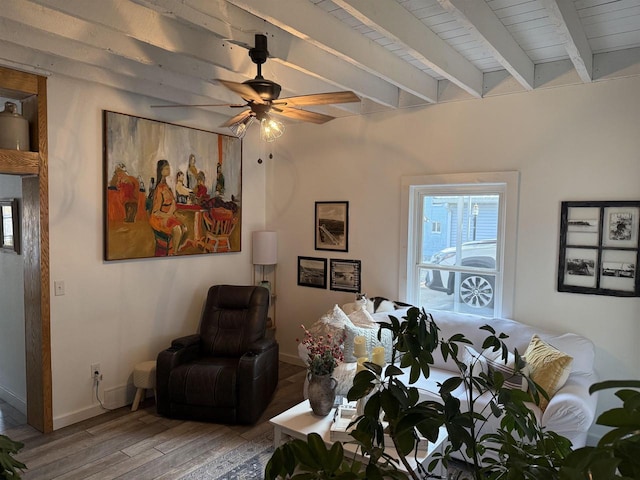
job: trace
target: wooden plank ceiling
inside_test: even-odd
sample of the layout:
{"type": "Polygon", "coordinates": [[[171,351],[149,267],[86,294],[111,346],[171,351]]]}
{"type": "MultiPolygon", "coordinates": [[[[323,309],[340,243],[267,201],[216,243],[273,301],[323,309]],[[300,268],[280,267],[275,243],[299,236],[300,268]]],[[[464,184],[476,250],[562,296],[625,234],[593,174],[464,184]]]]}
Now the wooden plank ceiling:
{"type": "MultiPolygon", "coordinates": [[[[263,76],[283,85],[281,97],[350,89],[362,98],[362,103],[314,107],[309,109],[337,117],[461,99],[477,99],[491,95],[520,92],[566,84],[582,83],[640,74],[640,0],[9,0],[0,0],[0,65],[50,75],[75,77],[148,96],[150,104],[239,103],[239,96],[213,80],[217,78],[240,82],[256,76],[256,68],[247,55],[257,33],[267,34],[270,59],[263,67],[263,76]]],[[[221,119],[238,112],[225,107],[214,107],[221,119]]]]}

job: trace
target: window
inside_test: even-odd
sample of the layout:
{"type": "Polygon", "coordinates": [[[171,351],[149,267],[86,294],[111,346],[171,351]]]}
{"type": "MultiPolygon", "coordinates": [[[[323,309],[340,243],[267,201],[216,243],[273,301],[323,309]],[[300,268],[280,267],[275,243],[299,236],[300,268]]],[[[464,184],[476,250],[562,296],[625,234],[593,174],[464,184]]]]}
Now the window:
{"type": "Polygon", "coordinates": [[[423,307],[427,310],[444,310],[482,315],[488,317],[509,316],[512,310],[515,256],[515,241],[517,214],[518,172],[499,173],[466,174],[407,177],[403,179],[403,234],[406,238],[406,255],[402,263],[400,283],[401,294],[409,303],[423,307]]]}

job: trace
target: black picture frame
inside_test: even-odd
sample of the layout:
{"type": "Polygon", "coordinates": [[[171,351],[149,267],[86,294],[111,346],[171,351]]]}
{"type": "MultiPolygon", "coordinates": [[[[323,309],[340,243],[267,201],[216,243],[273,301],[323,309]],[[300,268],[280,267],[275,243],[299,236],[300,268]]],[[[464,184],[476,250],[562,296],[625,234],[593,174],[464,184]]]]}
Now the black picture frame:
{"type": "Polygon", "coordinates": [[[297,285],[315,288],[326,289],[327,285],[327,259],[325,258],[298,256],[297,285]]]}
{"type": "Polygon", "coordinates": [[[19,200],[15,198],[11,199],[0,199],[0,211],[1,215],[0,228],[0,251],[21,253],[21,236],[19,210],[19,200]]]}
{"type": "Polygon", "coordinates": [[[330,289],[336,291],[340,291],[357,293],[361,293],[361,260],[330,259],[330,289]]]}
{"type": "Polygon", "coordinates": [[[640,297],[640,275],[637,270],[640,260],[640,201],[569,201],[561,203],[560,240],[557,287],[558,291],[577,293],[627,297],[640,297]]]}
{"type": "Polygon", "coordinates": [[[315,226],[314,230],[315,242],[315,250],[323,250],[344,252],[348,252],[349,216],[349,201],[317,201],[315,204],[315,226]]]}

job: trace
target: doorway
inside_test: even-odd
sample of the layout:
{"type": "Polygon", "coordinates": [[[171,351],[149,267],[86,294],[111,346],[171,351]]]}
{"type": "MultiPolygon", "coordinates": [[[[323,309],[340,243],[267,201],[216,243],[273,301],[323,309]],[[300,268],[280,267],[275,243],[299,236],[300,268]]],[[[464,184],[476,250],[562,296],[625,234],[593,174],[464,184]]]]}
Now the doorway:
{"type": "Polygon", "coordinates": [[[21,178],[17,175],[0,175],[0,206],[2,206],[2,223],[0,227],[1,241],[0,246],[0,327],[0,432],[26,424],[26,381],[25,348],[24,296],[24,274],[23,257],[20,250],[20,240],[19,218],[14,222],[14,214],[20,207],[22,201],[21,178]]]}
{"type": "Polygon", "coordinates": [[[24,290],[25,351],[27,423],[38,430],[47,433],[53,431],[50,325],[49,234],[48,205],[48,152],[46,78],[41,76],[0,67],[0,96],[18,101],[22,107],[22,115],[29,120],[30,151],[0,150],[0,174],[15,175],[21,179],[22,200],[19,212],[21,219],[21,254],[23,258],[24,290]]]}
{"type": "MultiPolygon", "coordinates": [[[[15,287],[17,297],[10,300],[13,305],[3,305],[3,311],[14,311],[11,328],[20,328],[15,322],[23,323],[23,336],[14,330],[14,341],[24,349],[20,351],[11,351],[11,363],[2,362],[10,365],[14,385],[19,385],[22,394],[26,387],[26,417],[8,403],[2,402],[2,413],[7,425],[22,421],[45,433],[52,431],[53,427],[52,417],[50,352],[48,274],[48,248],[46,255],[42,255],[42,244],[40,180],[36,176],[14,176],[17,178],[8,180],[13,184],[17,182],[22,191],[22,197],[19,202],[21,247],[19,255],[15,254],[3,253],[3,255],[13,255],[12,261],[3,273],[11,273],[11,278],[3,278],[3,282],[14,283],[7,286],[15,287]],[[46,258],[46,269],[42,269],[43,257],[46,258]],[[48,287],[43,291],[43,284],[48,287]],[[20,291],[24,292],[20,299],[20,291]]],[[[6,176],[0,159],[0,176],[13,178],[14,174],[6,176]]],[[[10,262],[3,262],[5,267],[10,262]]]]}

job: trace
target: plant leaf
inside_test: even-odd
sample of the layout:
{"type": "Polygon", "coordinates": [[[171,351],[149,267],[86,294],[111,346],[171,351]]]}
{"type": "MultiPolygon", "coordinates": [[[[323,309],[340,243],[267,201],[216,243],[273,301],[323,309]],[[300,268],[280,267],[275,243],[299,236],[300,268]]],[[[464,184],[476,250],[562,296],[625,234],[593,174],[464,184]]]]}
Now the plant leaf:
{"type": "Polygon", "coordinates": [[[336,472],[340,467],[344,460],[344,450],[341,442],[335,442],[331,447],[328,453],[328,461],[325,467],[325,471],[332,473],[336,472]]]}

